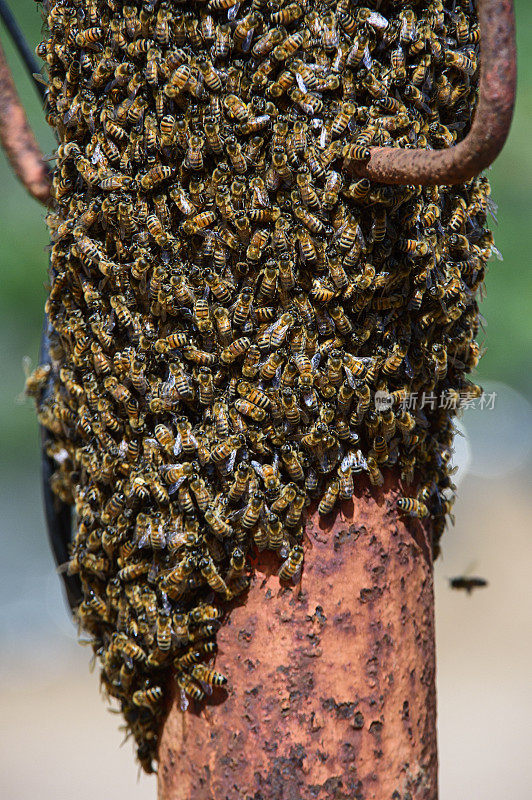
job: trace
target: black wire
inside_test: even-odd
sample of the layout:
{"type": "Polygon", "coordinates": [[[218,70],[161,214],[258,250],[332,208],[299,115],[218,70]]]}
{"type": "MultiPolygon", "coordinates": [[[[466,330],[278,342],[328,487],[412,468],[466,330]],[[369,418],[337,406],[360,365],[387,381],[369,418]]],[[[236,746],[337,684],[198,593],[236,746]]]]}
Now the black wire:
{"type": "MultiPolygon", "coordinates": [[[[47,447],[52,439],[51,434],[44,426],[40,426],[41,438],[41,470],[45,520],[50,544],[57,567],[61,568],[60,575],[69,605],[72,611],[82,602],[82,588],[78,574],[70,575],[65,571],[65,567],[70,557],[70,547],[72,539],[72,508],[53,494],[51,486],[51,479],[56,469],[52,459],[47,452],[47,447]]],[[[45,312],[39,357],[39,364],[52,366],[52,361],[50,353],[50,337],[52,330],[47,314],[45,312]]],[[[50,402],[54,392],[54,374],[52,369],[39,399],[39,404],[50,402]]]]}
{"type": "Polygon", "coordinates": [[[34,85],[42,100],[46,101],[46,87],[33,77],[35,73],[40,74],[41,67],[33,52],[27,43],[21,30],[16,20],[11,11],[4,1],[0,0],[0,17],[3,21],[32,79],[34,85]]]}

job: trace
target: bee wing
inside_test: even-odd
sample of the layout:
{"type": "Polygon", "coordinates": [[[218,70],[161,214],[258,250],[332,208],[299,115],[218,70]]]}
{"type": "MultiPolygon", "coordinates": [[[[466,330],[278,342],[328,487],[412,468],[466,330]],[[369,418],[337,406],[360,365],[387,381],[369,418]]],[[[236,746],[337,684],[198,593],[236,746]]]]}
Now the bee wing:
{"type": "Polygon", "coordinates": [[[255,471],[260,477],[264,477],[263,469],[261,464],[255,460],[251,460],[251,465],[255,471]]]}
{"type": "Polygon", "coordinates": [[[356,384],[356,381],[354,376],[352,372],[349,368],[344,365],[343,368],[345,372],[347,381],[350,387],[354,389],[356,384]]]}
{"type": "Polygon", "coordinates": [[[359,449],[357,452],[357,458],[353,465],[353,471],[358,472],[363,471],[367,471],[368,469],[367,461],[366,460],[362,453],[359,449]]]}
{"type": "Polygon", "coordinates": [[[307,391],[302,394],[305,405],[309,408],[313,406],[314,400],[314,394],[313,390],[308,390],[310,391],[307,391]]]}
{"type": "Polygon", "coordinates": [[[272,379],[271,383],[273,388],[278,388],[280,384],[280,380],[282,372],[283,367],[282,363],[277,369],[273,379],[272,379]]]}
{"type": "Polygon", "coordinates": [[[170,495],[175,493],[179,488],[186,480],[186,476],[182,475],[176,482],[172,484],[168,487],[168,492],[170,495]]]}
{"type": "Polygon", "coordinates": [[[341,472],[345,472],[352,466],[356,463],[357,456],[354,451],[349,451],[347,455],[342,459],[340,466],[341,472]]]}
{"type": "MultiPolygon", "coordinates": [[[[389,23],[387,19],[384,16],[377,12],[371,12],[367,18],[366,22],[373,27],[381,30],[385,30],[388,27],[389,23]]],[[[365,47],[368,49],[368,46],[365,47]]]]}
{"type": "Polygon", "coordinates": [[[227,472],[229,473],[233,472],[234,467],[238,450],[236,449],[234,450],[233,450],[228,458],[226,465],[227,472]]]}
{"type": "Polygon", "coordinates": [[[183,713],[187,710],[189,705],[189,701],[186,692],[181,687],[180,692],[180,709],[183,713]]]}
{"type": "Polygon", "coordinates": [[[364,51],[363,59],[363,63],[367,70],[371,69],[372,63],[372,59],[370,54],[369,47],[367,44],[364,51]]]}

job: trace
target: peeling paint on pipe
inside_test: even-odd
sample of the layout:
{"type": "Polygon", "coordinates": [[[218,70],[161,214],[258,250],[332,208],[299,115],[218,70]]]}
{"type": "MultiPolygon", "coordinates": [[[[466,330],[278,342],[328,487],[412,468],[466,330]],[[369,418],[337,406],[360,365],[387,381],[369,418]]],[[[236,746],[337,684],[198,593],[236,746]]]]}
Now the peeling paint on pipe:
{"type": "Polygon", "coordinates": [[[316,800],[358,798],[366,800],[436,800],[437,778],[433,588],[430,530],[419,522],[398,518],[395,505],[399,492],[396,481],[389,475],[382,492],[371,493],[366,485],[329,523],[313,513],[308,523],[303,582],[290,589],[280,587],[276,560],[261,555],[248,596],[233,609],[218,635],[219,651],[215,668],[232,677],[228,691],[216,689],[207,707],[181,711],[179,693],[175,693],[162,733],[159,754],[159,800],[316,800]]]}

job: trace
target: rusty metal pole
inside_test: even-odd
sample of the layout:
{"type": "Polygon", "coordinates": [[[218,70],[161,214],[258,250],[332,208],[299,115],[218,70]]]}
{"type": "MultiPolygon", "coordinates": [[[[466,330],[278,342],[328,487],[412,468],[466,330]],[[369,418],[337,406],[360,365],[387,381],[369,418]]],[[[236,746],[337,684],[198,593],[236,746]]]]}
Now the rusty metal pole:
{"type": "Polygon", "coordinates": [[[35,199],[42,203],[48,203],[50,199],[50,174],[34,135],[30,127],[22,105],[17,93],[3,50],[0,45],[0,142],[16,175],[27,190],[35,199]]]}
{"type": "Polygon", "coordinates": [[[261,556],[248,596],[233,609],[218,635],[219,651],[215,667],[232,677],[228,691],[216,690],[205,710],[181,710],[179,692],[175,692],[163,729],[159,751],[159,800],[260,800],[338,800],[357,797],[366,800],[437,800],[437,771],[432,553],[430,529],[417,521],[398,519],[395,504],[399,491],[396,477],[390,472],[381,491],[362,483],[351,503],[345,503],[334,520],[325,521],[314,514],[309,518],[303,582],[292,589],[281,588],[277,576],[278,562],[261,556]]]}
{"type": "Polygon", "coordinates": [[[359,162],[346,158],[345,167],[356,176],[388,184],[410,185],[449,185],[468,181],[492,164],[503,148],[510,129],[515,102],[517,75],[517,67],[513,0],[478,0],[478,11],[481,30],[481,70],[478,101],[472,126],[466,138],[455,146],[442,150],[417,148],[409,149],[386,147],[371,147],[369,161],[359,162]]]}

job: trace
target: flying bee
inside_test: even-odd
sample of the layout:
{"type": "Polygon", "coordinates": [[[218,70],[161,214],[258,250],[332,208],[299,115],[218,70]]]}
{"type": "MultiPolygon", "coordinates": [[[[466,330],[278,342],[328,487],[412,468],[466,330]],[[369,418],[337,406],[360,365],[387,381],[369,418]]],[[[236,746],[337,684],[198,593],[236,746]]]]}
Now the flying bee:
{"type": "Polygon", "coordinates": [[[470,576],[460,576],[449,579],[450,588],[456,590],[463,590],[470,594],[476,589],[488,586],[488,582],[485,578],[470,576]]]}

